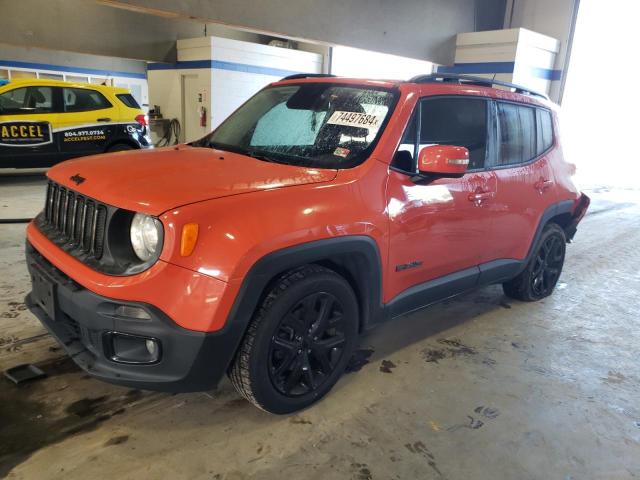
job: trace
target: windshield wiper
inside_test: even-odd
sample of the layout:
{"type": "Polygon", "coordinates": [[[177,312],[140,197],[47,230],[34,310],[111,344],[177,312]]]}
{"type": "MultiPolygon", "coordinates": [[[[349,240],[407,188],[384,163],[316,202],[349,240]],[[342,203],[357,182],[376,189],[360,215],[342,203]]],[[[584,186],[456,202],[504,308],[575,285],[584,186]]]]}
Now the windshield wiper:
{"type": "Polygon", "coordinates": [[[208,142],[202,145],[213,149],[215,149],[227,151],[233,151],[227,145],[215,142],[208,142]]]}
{"type": "Polygon", "coordinates": [[[243,148],[216,142],[209,142],[205,145],[211,148],[246,155],[259,160],[271,163],[278,163],[283,164],[292,165],[295,163],[272,156],[260,150],[252,149],[245,149],[243,148]]]}
{"type": "Polygon", "coordinates": [[[246,154],[245,155],[264,161],[272,163],[288,163],[286,162],[282,162],[266,155],[264,153],[260,153],[254,150],[248,150],[242,153],[246,154]]]}

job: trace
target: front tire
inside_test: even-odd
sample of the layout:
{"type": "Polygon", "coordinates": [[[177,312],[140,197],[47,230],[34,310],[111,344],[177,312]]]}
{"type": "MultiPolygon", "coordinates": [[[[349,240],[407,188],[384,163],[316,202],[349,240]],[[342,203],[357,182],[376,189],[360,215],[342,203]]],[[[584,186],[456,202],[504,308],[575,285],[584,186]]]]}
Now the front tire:
{"type": "Polygon", "coordinates": [[[324,396],[333,386],[344,371],[356,345],[358,330],[358,304],[352,288],[345,279],[333,271],[317,265],[308,265],[284,274],[269,292],[255,313],[229,373],[232,384],[240,394],[259,408],[274,414],[285,414],[306,408],[324,396]]]}
{"type": "Polygon", "coordinates": [[[562,228],[553,222],[545,226],[541,236],[536,245],[533,255],[524,271],[510,281],[503,283],[503,291],[509,297],[523,301],[536,301],[551,295],[561,274],[564,262],[566,247],[566,237],[562,228]]]}

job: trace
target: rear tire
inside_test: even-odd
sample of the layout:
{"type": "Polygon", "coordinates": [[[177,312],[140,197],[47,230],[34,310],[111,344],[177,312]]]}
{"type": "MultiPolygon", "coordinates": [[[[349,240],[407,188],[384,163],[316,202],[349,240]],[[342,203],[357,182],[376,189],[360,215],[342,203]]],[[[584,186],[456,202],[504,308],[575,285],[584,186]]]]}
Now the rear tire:
{"type": "Polygon", "coordinates": [[[125,151],[132,150],[135,148],[134,147],[128,144],[120,143],[113,145],[106,150],[106,151],[110,153],[112,152],[125,151]]]}
{"type": "Polygon", "coordinates": [[[268,293],[255,313],[229,372],[231,382],[240,394],[259,408],[274,414],[285,414],[306,408],[324,396],[332,388],[344,371],[356,345],[358,333],[358,304],[352,288],[345,279],[333,271],[317,265],[308,265],[284,274],[268,293]]]}
{"type": "Polygon", "coordinates": [[[544,228],[541,236],[536,245],[532,256],[524,271],[510,281],[503,283],[503,292],[509,297],[523,301],[536,301],[551,295],[562,272],[566,248],[566,237],[562,228],[554,223],[549,223],[544,228]]]}

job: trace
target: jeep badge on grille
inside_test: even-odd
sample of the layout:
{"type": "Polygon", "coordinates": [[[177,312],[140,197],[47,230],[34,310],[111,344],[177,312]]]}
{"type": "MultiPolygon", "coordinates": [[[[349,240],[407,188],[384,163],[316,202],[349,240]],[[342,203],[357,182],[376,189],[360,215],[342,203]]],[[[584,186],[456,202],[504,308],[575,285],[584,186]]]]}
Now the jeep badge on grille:
{"type": "Polygon", "coordinates": [[[70,177],[71,182],[72,181],[77,185],[79,185],[85,181],[86,179],[78,174],[76,174],[70,177]]]}

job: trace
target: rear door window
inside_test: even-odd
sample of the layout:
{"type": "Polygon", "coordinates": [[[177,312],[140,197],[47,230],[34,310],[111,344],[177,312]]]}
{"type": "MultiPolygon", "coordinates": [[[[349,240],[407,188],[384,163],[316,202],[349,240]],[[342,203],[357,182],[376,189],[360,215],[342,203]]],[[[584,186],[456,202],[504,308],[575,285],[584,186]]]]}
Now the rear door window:
{"type": "Polygon", "coordinates": [[[528,162],[537,156],[536,147],[536,118],[535,109],[531,107],[499,102],[497,108],[499,131],[499,144],[498,165],[511,165],[528,162]]]}
{"type": "Polygon", "coordinates": [[[99,92],[91,89],[69,88],[64,88],[63,93],[65,112],[79,112],[105,109],[113,107],[112,106],[109,101],[99,92]]]}

